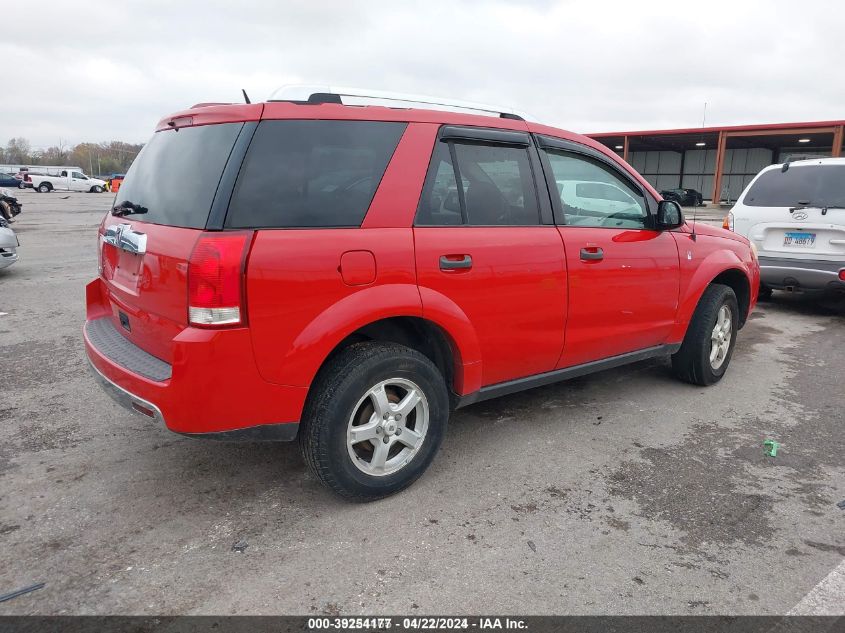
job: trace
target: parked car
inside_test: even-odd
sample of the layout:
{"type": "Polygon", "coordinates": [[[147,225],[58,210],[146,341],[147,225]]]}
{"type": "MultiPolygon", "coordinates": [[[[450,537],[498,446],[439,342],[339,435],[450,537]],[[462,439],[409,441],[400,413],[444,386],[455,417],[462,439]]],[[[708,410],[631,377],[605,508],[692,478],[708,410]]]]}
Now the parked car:
{"type": "Polygon", "coordinates": [[[20,179],[19,181],[14,174],[0,172],[0,187],[11,187],[18,188],[20,183],[20,179]]]}
{"type": "Polygon", "coordinates": [[[845,158],[824,158],[799,161],[766,167],[751,181],[725,219],[725,227],[749,238],[759,254],[763,295],[769,295],[773,289],[819,294],[831,291],[845,291],[845,158]]]}
{"type": "Polygon", "coordinates": [[[5,189],[0,189],[0,216],[9,223],[14,222],[14,218],[22,212],[22,206],[16,197],[12,196],[10,191],[5,189]]]}
{"type": "Polygon", "coordinates": [[[581,225],[594,226],[599,219],[603,226],[638,228],[642,222],[642,216],[640,204],[635,197],[614,183],[574,180],[557,180],[556,184],[568,225],[581,225]]]}
{"type": "Polygon", "coordinates": [[[90,177],[79,171],[73,171],[63,170],[56,176],[29,173],[28,178],[34,188],[41,193],[47,193],[53,190],[79,191],[96,193],[100,193],[106,190],[106,181],[90,177]]]}
{"type": "Polygon", "coordinates": [[[701,193],[693,189],[677,188],[673,189],[662,190],[660,193],[665,200],[672,200],[677,202],[683,206],[701,206],[703,203],[703,197],[701,193]]]}
{"type": "Polygon", "coordinates": [[[233,440],[298,440],[306,462],[321,482],[348,499],[371,500],[405,489],[427,469],[440,445],[453,408],[648,358],[669,355],[678,378],[702,386],[720,381],[729,364],[738,332],[756,303],[760,271],[747,239],[720,228],[686,224],[678,203],[663,200],[639,174],[604,146],[584,136],[525,121],[512,111],[429,99],[433,109],[343,106],[338,93],[319,93],[289,101],[199,107],[165,117],[128,172],[111,211],[100,224],[99,276],[87,285],[86,351],[100,384],[120,403],[176,432],[193,437],[233,440]],[[560,183],[588,183],[576,208],[557,192],[560,183]]]}
{"type": "Polygon", "coordinates": [[[8,225],[4,219],[0,218],[0,248],[0,269],[6,268],[18,261],[18,255],[17,250],[20,244],[15,233],[8,225]]]}

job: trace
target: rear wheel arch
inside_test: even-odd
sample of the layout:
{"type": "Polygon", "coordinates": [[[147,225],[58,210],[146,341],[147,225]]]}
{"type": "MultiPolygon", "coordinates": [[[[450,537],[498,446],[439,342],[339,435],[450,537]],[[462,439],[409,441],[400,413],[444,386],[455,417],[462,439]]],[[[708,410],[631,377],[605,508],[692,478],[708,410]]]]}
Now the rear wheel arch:
{"type": "MultiPolygon", "coordinates": [[[[287,347],[287,353],[277,361],[273,376],[264,375],[265,379],[282,384],[310,387],[328,358],[342,345],[346,345],[349,340],[367,340],[366,328],[372,329],[376,323],[402,319],[416,319],[415,323],[425,322],[439,331],[448,343],[452,354],[451,388],[460,395],[475,391],[481,387],[481,353],[477,333],[465,313],[447,297],[430,289],[410,284],[386,284],[359,291],[334,304],[311,320],[309,324],[296,335],[287,347]]],[[[379,339],[389,341],[395,336],[397,320],[385,329],[386,323],[380,323],[379,339]]]]}
{"type": "Polygon", "coordinates": [[[335,345],[322,362],[311,384],[312,388],[318,376],[327,368],[337,356],[352,345],[367,342],[395,343],[417,351],[432,361],[444,377],[453,399],[453,406],[457,403],[456,392],[460,390],[463,380],[462,351],[456,340],[440,325],[423,317],[409,316],[395,316],[376,320],[360,327],[347,335],[335,345]]]}

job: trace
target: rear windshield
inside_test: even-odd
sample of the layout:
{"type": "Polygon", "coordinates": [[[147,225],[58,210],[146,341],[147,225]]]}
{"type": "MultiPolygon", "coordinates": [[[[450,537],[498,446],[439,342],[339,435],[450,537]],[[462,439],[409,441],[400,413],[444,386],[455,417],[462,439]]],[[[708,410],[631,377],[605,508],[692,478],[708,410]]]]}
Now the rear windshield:
{"type": "Polygon", "coordinates": [[[222,124],[191,127],[157,132],[144,147],[128,171],[116,197],[115,205],[130,203],[146,209],[146,213],[129,216],[135,219],[151,223],[190,228],[205,228],[212,202],[224,168],[243,123],[222,124]]]}
{"type": "Polygon", "coordinates": [[[259,124],[242,167],[230,204],[226,221],[226,227],[241,228],[355,227],[360,225],[406,125],[392,122],[299,120],[269,120],[259,124]]]}
{"type": "Polygon", "coordinates": [[[807,166],[792,166],[784,172],[780,169],[774,169],[763,173],[754,183],[745,196],[743,203],[749,206],[782,207],[808,206],[821,207],[845,207],[845,165],[809,165],[807,166]]]}

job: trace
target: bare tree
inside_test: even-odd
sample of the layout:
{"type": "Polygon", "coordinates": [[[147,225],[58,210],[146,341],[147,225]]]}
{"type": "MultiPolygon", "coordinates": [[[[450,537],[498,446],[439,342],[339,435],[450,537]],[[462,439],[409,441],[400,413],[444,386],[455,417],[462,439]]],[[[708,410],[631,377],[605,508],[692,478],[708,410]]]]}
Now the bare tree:
{"type": "Polygon", "coordinates": [[[5,157],[9,162],[27,164],[31,159],[32,149],[28,140],[22,137],[10,139],[5,150],[5,157]]]}

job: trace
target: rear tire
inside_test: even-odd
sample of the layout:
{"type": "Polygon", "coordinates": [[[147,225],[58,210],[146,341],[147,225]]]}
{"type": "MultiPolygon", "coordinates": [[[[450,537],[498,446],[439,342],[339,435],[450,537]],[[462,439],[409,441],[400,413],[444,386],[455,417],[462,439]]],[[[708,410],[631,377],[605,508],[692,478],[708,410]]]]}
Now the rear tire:
{"type": "Polygon", "coordinates": [[[704,292],[693,315],[680,350],[672,356],[672,368],[678,378],[688,383],[705,386],[718,382],[724,375],[730,362],[735,345],[738,326],[739,310],[735,293],[730,287],[720,284],[711,284],[704,292]]]}
{"type": "Polygon", "coordinates": [[[761,300],[768,300],[772,298],[773,292],[773,288],[761,284],[759,288],[758,299],[761,300]]]}
{"type": "Polygon", "coordinates": [[[299,442],[303,457],[311,470],[323,484],[345,498],[357,501],[372,501],[398,492],[411,485],[430,465],[443,439],[449,415],[449,402],[447,386],[441,373],[431,360],[415,350],[393,343],[368,343],[355,344],[339,352],[318,374],[306,405],[299,434],[299,442]]]}
{"type": "Polygon", "coordinates": [[[38,186],[37,191],[41,193],[48,193],[51,191],[52,187],[47,183],[43,183],[38,186]]]}

